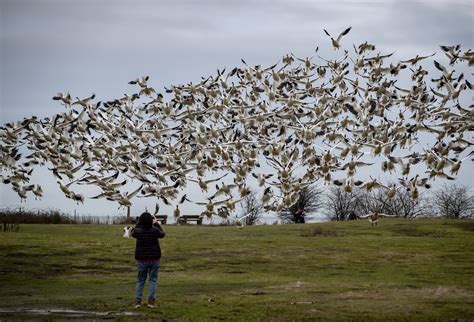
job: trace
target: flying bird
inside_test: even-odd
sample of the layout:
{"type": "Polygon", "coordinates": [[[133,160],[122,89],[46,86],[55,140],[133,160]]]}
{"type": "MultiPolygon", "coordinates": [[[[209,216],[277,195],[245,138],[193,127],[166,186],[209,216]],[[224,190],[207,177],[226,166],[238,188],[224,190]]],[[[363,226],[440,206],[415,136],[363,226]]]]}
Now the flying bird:
{"type": "Polygon", "coordinates": [[[394,215],[387,215],[387,214],[375,211],[375,212],[362,216],[358,216],[358,218],[363,219],[368,218],[368,219],[371,224],[371,226],[377,225],[380,218],[387,217],[397,217],[394,215]]]}
{"type": "MultiPolygon", "coordinates": [[[[439,58],[433,59],[436,76],[430,77],[433,71],[419,63],[434,55],[422,56],[418,54],[411,60],[384,62],[395,53],[375,52],[376,46],[366,41],[343,53],[341,57],[329,59],[313,54],[297,57],[292,53],[285,54],[279,63],[268,66],[249,64],[243,59],[243,66],[220,70],[216,74],[202,76],[198,81],[165,86],[166,95],[153,88],[149,76],[142,76],[130,81],[136,92],[103,102],[93,102],[95,95],[72,99],[69,93],[58,93],[52,98],[63,106],[60,112],[43,118],[32,116],[0,125],[0,151],[1,181],[17,194],[22,202],[31,196],[40,198],[45,194],[32,171],[45,165],[66,197],[78,203],[101,198],[117,203],[122,207],[130,207],[137,197],[157,200],[179,212],[182,204],[188,202],[205,207],[204,215],[228,218],[241,200],[250,194],[253,182],[259,187],[257,199],[263,202],[265,209],[278,211],[297,202],[301,190],[319,181],[340,187],[346,192],[352,192],[355,187],[366,190],[381,189],[388,198],[394,198],[403,186],[413,199],[417,199],[422,189],[430,189],[433,180],[454,180],[465,162],[470,162],[474,144],[471,139],[473,111],[466,99],[472,95],[472,74],[459,72],[474,65],[474,52],[459,45],[441,47],[441,54],[447,57],[449,65],[439,58]],[[397,184],[386,184],[375,179],[363,180],[359,177],[361,166],[370,173],[381,170],[400,178],[397,184]],[[73,183],[100,189],[96,194],[86,196],[73,190],[73,183]],[[190,182],[197,183],[205,201],[195,202],[187,198],[194,187],[190,182]],[[406,79],[406,86],[399,86],[399,79],[406,79]],[[412,175],[415,170],[426,176],[412,175]]],[[[342,39],[351,31],[350,26],[334,38],[324,29],[335,50],[342,48],[342,39]]]]}
{"type": "Polygon", "coordinates": [[[336,39],[335,39],[330,35],[326,29],[323,29],[327,36],[329,36],[331,39],[333,48],[335,49],[339,49],[341,47],[340,42],[343,36],[347,35],[351,29],[351,27],[348,27],[348,28],[344,30],[340,33],[336,39]]]}

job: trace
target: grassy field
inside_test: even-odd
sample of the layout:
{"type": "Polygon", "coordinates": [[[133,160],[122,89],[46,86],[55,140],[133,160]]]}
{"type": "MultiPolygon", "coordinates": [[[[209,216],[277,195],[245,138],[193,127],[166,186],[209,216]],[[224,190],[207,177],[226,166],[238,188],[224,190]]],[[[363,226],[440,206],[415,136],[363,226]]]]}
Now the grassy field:
{"type": "Polygon", "coordinates": [[[142,308],[137,310],[132,308],[135,278],[134,240],[121,238],[122,226],[92,225],[20,225],[20,233],[0,232],[0,310],[0,319],[38,318],[43,319],[72,317],[60,312],[47,315],[5,312],[14,309],[74,309],[87,311],[81,318],[98,318],[90,312],[111,312],[115,318],[126,320],[160,319],[197,320],[223,319],[228,320],[295,320],[303,319],[346,320],[402,320],[406,319],[425,320],[474,319],[474,222],[447,220],[386,220],[380,222],[378,227],[371,227],[366,221],[296,225],[244,227],[164,226],[168,236],[162,240],[163,256],[159,278],[158,307],[154,309],[142,308]]]}

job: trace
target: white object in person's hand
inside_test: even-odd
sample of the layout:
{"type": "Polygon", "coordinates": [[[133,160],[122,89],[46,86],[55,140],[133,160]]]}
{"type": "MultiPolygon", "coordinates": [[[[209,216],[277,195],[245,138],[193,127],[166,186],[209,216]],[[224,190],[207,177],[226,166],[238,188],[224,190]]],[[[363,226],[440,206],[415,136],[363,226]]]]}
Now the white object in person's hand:
{"type": "Polygon", "coordinates": [[[126,238],[130,238],[130,235],[131,227],[124,227],[124,232],[123,237],[126,238]]]}

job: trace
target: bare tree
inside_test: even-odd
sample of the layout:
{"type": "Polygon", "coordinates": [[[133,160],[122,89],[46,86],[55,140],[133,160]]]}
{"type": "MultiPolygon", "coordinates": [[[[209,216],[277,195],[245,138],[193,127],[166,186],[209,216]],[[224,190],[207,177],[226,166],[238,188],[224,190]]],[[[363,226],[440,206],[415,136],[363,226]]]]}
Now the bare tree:
{"type": "Polygon", "coordinates": [[[389,198],[385,190],[381,189],[369,191],[359,191],[356,204],[357,213],[366,214],[376,212],[386,213],[388,215],[403,218],[413,218],[421,216],[426,213],[426,207],[425,196],[421,193],[417,200],[415,200],[411,197],[410,192],[404,189],[399,189],[393,197],[389,198]]]}
{"type": "Polygon", "coordinates": [[[299,198],[297,202],[290,207],[284,209],[279,215],[283,222],[305,223],[304,222],[311,217],[307,215],[320,209],[323,203],[323,190],[319,187],[315,185],[311,186],[308,186],[302,189],[299,194],[299,198]],[[303,210],[300,214],[299,210],[303,210]]]}
{"type": "Polygon", "coordinates": [[[448,218],[456,219],[463,218],[472,217],[474,209],[474,197],[469,193],[469,189],[463,185],[454,184],[450,185],[443,185],[443,187],[435,191],[433,195],[432,202],[439,214],[448,218]]]}
{"type": "Polygon", "coordinates": [[[332,187],[326,197],[324,204],[327,216],[330,220],[337,221],[341,221],[351,219],[355,219],[356,209],[357,205],[357,201],[360,195],[360,190],[355,190],[351,192],[345,192],[342,188],[338,187],[332,187]]]}
{"type": "Polygon", "coordinates": [[[424,193],[420,193],[419,197],[416,200],[412,198],[410,192],[405,189],[399,189],[395,195],[392,199],[388,199],[385,208],[385,212],[390,215],[394,215],[398,217],[405,218],[413,218],[422,216],[429,215],[426,203],[426,196],[424,193]]]}
{"type": "Polygon", "coordinates": [[[245,222],[245,225],[252,225],[256,224],[261,217],[263,213],[264,207],[263,205],[257,197],[257,193],[255,191],[251,191],[248,195],[245,196],[241,203],[242,212],[242,216],[248,216],[244,218],[245,222]]]}
{"type": "Polygon", "coordinates": [[[358,196],[355,207],[357,213],[364,215],[369,213],[378,212],[384,212],[385,203],[384,200],[385,199],[382,191],[378,189],[369,191],[359,190],[358,196]]]}

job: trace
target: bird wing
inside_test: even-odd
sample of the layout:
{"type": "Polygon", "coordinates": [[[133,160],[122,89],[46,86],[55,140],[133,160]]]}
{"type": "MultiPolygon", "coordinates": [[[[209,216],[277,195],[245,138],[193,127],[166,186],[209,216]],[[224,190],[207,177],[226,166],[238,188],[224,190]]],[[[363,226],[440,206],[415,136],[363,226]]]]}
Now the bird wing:
{"type": "Polygon", "coordinates": [[[125,238],[129,238],[130,236],[130,228],[128,227],[124,227],[124,232],[123,237],[125,238]]]}
{"type": "Polygon", "coordinates": [[[398,217],[395,215],[388,215],[384,213],[379,213],[378,216],[381,217],[398,217]]]}
{"type": "Polygon", "coordinates": [[[356,161],[358,162],[355,162],[356,167],[369,166],[375,164],[373,163],[368,163],[360,161],[356,161]]]}
{"type": "Polygon", "coordinates": [[[250,215],[252,214],[250,213],[249,213],[245,215],[235,219],[237,221],[241,221],[250,215]]]}
{"type": "Polygon", "coordinates": [[[216,206],[221,204],[225,204],[226,203],[232,199],[232,197],[230,197],[230,198],[215,202],[214,205],[216,206]]]}
{"type": "Polygon", "coordinates": [[[434,64],[437,69],[443,72],[444,75],[447,75],[448,73],[445,67],[435,60],[434,59],[434,64]]]}
{"type": "Polygon", "coordinates": [[[350,27],[346,29],[338,36],[337,41],[338,43],[342,38],[342,37],[348,34],[351,29],[351,27],[350,27]]]}
{"type": "Polygon", "coordinates": [[[91,199],[97,199],[105,197],[112,197],[111,192],[109,191],[105,191],[107,192],[104,192],[92,197],[89,198],[91,199]]]}
{"type": "Polygon", "coordinates": [[[433,56],[437,53],[436,52],[430,55],[424,56],[419,57],[419,60],[428,58],[433,56]]]}
{"type": "Polygon", "coordinates": [[[134,191],[128,194],[127,193],[127,198],[130,199],[134,197],[143,187],[144,185],[142,184],[141,186],[134,191]]]}
{"type": "Polygon", "coordinates": [[[228,173],[224,174],[224,175],[214,179],[207,180],[204,182],[209,183],[210,183],[220,180],[226,176],[227,176],[228,173]]]}

